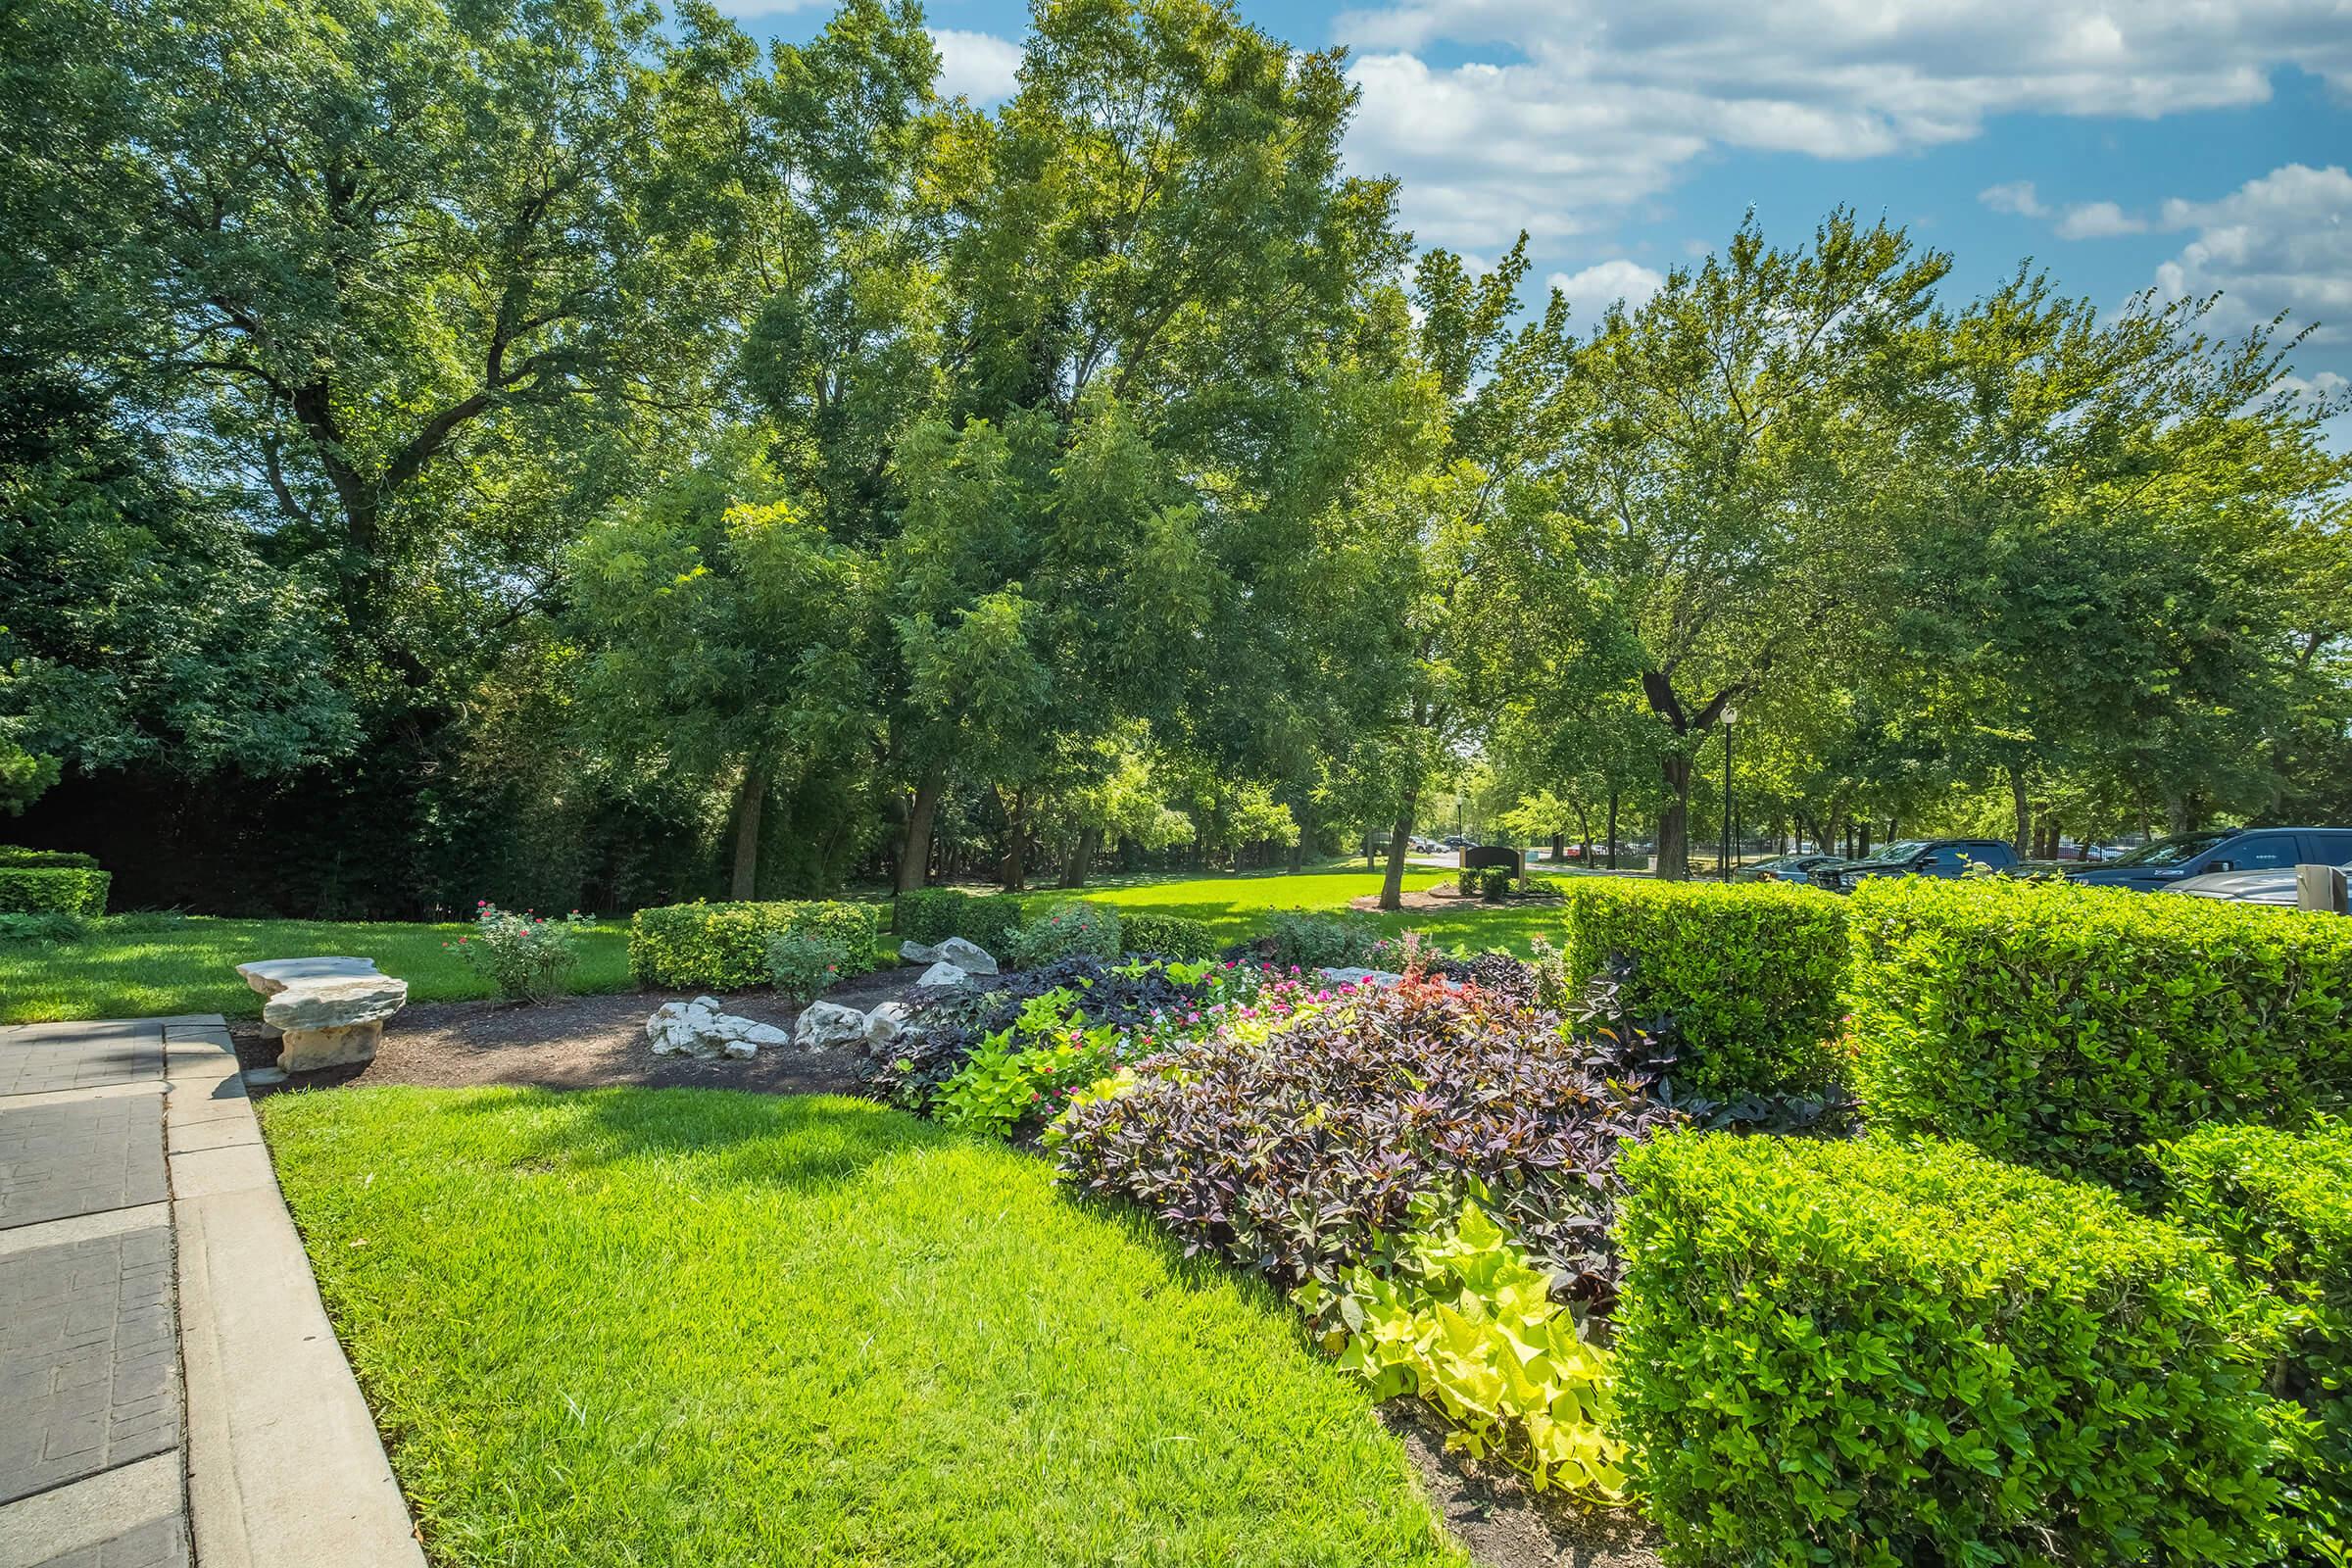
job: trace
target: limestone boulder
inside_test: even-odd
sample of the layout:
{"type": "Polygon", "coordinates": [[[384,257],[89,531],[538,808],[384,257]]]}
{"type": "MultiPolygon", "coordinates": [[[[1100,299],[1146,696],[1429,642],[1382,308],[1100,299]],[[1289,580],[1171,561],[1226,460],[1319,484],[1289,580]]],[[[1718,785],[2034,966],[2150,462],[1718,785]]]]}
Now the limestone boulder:
{"type": "Polygon", "coordinates": [[[996,975],[1000,965],[992,956],[975,944],[959,937],[951,937],[933,949],[932,958],[953,964],[971,975],[996,975]]]}
{"type": "Polygon", "coordinates": [[[968,971],[942,958],[934,963],[915,981],[918,988],[954,988],[968,984],[972,977],[968,971]]]}
{"type": "Polygon", "coordinates": [[[373,1022],[380,1023],[405,1005],[409,988],[404,980],[369,972],[301,980],[270,995],[263,1007],[264,1020],[283,1031],[343,1027],[373,1022]]]}
{"type": "Polygon", "coordinates": [[[901,941],[898,951],[900,957],[906,962],[927,964],[935,960],[939,956],[936,948],[909,940],[901,941]]]}
{"type": "Polygon", "coordinates": [[[865,1015],[863,1039],[869,1051],[878,1054],[885,1052],[907,1031],[912,1012],[905,1004],[893,1001],[882,1004],[865,1015]]]}
{"type": "Polygon", "coordinates": [[[863,1040],[866,1021],[865,1014],[858,1009],[828,1002],[810,1003],[800,1016],[793,1037],[796,1046],[807,1051],[832,1049],[858,1044],[863,1040]]]}

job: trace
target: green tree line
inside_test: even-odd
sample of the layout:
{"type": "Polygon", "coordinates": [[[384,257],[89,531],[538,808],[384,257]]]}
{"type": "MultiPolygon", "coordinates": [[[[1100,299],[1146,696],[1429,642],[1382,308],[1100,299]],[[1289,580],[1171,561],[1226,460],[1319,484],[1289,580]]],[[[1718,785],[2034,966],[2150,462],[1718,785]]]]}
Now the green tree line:
{"type": "Polygon", "coordinates": [[[1815,835],[2009,808],[2015,832],[2352,810],[2352,574],[2342,530],[2346,466],[2320,435],[2335,406],[2285,387],[2280,324],[2215,336],[2210,302],[2143,299],[2104,316],[2028,267],[1983,299],[1953,297],[1947,257],[1842,211],[1794,244],[1749,224],[1635,308],[1529,298],[1524,238],[1487,270],[1403,232],[1394,183],[1343,164],[1353,95],[1340,54],[1296,51],[1210,0],[1039,0],[1014,94],[989,113],[938,93],[939,58],[915,5],[849,0],[810,42],[760,47],[707,2],[52,0],[0,14],[0,798],[25,838],[99,851],[129,901],[352,915],[817,891],[858,875],[1080,881],[1106,864],[1251,862],[1378,841],[1396,893],[1410,833],[1443,784],[1472,768],[1525,819],[1623,808],[1677,876],[1708,808],[1694,782],[1735,711],[1742,815],[1815,835]]]}

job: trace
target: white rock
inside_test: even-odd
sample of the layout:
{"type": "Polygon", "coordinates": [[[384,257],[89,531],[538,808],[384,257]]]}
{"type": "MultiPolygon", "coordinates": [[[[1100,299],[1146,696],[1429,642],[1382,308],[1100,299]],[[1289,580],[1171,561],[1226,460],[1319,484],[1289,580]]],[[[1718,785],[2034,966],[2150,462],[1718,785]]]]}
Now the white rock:
{"type": "Polygon", "coordinates": [[[1367,981],[1379,987],[1391,987],[1400,983],[1403,977],[1399,973],[1360,967],[1323,968],[1316,972],[1337,985],[1352,985],[1367,981]]]}
{"type": "Polygon", "coordinates": [[[972,975],[995,975],[1000,971],[997,960],[977,945],[959,937],[951,937],[933,949],[933,957],[953,964],[972,975]]]}
{"type": "Polygon", "coordinates": [[[799,1019],[793,1038],[795,1045],[805,1050],[820,1050],[858,1043],[864,1037],[865,1015],[858,1009],[828,1002],[813,1002],[804,1010],[799,1019]]]}
{"type": "Polygon", "coordinates": [[[715,1014],[723,1011],[723,1005],[716,998],[706,995],[695,997],[688,1005],[692,1008],[704,1010],[715,1014]]]}
{"type": "Polygon", "coordinates": [[[739,1043],[755,1048],[779,1048],[790,1044],[792,1037],[784,1030],[776,1026],[762,1023],[755,1023],[744,1033],[739,1043]]]}
{"type": "Polygon", "coordinates": [[[956,987],[968,983],[971,977],[967,971],[956,965],[943,959],[933,963],[916,982],[917,987],[956,987]]]}
{"type": "Polygon", "coordinates": [[[236,971],[255,992],[265,995],[273,995],[299,982],[375,975],[377,970],[373,959],[348,956],[312,956],[254,961],[235,965],[236,971]]]}
{"type": "Polygon", "coordinates": [[[906,962],[929,964],[940,956],[935,948],[909,940],[904,940],[898,950],[900,957],[906,962]]]}
{"type": "Polygon", "coordinates": [[[869,1048],[879,1050],[896,1041],[905,1031],[910,1010],[903,1004],[896,1002],[885,1002],[865,1016],[864,1039],[869,1048]]]}
{"type": "Polygon", "coordinates": [[[729,1039],[723,1047],[723,1054],[730,1059],[750,1059],[757,1055],[758,1046],[747,1038],[729,1039]]]}

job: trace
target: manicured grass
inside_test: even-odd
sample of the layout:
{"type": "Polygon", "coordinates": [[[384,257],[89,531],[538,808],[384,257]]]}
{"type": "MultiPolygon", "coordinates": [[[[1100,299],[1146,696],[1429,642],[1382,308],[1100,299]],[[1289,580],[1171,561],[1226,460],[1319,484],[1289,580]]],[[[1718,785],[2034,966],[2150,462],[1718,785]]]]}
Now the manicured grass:
{"type": "MultiPolygon", "coordinates": [[[[1270,915],[1293,907],[1327,912],[1348,910],[1351,899],[1380,892],[1382,877],[1376,872],[1322,872],[1294,875],[1279,873],[1214,877],[1082,892],[1082,896],[1120,907],[1185,916],[1203,921],[1226,940],[1238,940],[1261,931],[1270,915]]],[[[1497,949],[1525,955],[1534,936],[1559,942],[1562,918],[1558,905],[1487,906],[1465,901],[1458,908],[1402,911],[1374,917],[1390,931],[1420,930],[1442,948],[1497,949]]],[[[1415,869],[1405,873],[1406,889],[1422,889],[1452,880],[1453,872],[1415,869]]]]}
{"type": "MultiPolygon", "coordinates": [[[[268,920],[135,914],[101,920],[87,939],[71,945],[0,944],[0,1024],[208,1012],[258,1017],[262,1001],[234,972],[235,963],[272,957],[342,956],[372,957],[383,972],[408,980],[412,1003],[492,997],[493,990],[443,946],[471,931],[471,923],[425,924],[268,920]]],[[[625,922],[606,922],[587,935],[570,984],[578,992],[629,990],[625,922]]]]}
{"type": "Polygon", "coordinates": [[[1142,1218],[1091,1208],[1055,1192],[1044,1161],[861,1102],[712,1092],[375,1089],[276,1097],[262,1107],[277,1172],[435,1563],[476,1565],[1057,1564],[1466,1565],[1436,1524],[1397,1444],[1374,1422],[1364,1393],[1302,1345],[1294,1313],[1268,1293],[1182,1256],[1142,1218]]]}

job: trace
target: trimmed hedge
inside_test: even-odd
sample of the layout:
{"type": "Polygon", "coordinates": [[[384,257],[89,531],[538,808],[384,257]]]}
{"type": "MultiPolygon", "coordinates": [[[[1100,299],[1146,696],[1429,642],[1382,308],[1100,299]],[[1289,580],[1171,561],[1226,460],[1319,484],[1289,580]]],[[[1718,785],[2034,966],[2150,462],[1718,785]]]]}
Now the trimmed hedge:
{"type": "Polygon", "coordinates": [[[640,909],[632,919],[629,943],[630,967],[639,985],[652,988],[742,990],[769,983],[768,943],[778,936],[794,933],[837,942],[848,952],[853,973],[869,967],[878,930],[879,908],[874,905],[831,902],[700,903],[640,909]]]}
{"type": "Polygon", "coordinates": [[[1202,921],[1175,915],[1120,910],[1120,929],[1123,948],[1130,953],[1155,956],[1186,962],[1197,962],[1214,956],[1222,947],[1214,932],[1202,921]]]}
{"type": "Polygon", "coordinates": [[[1613,954],[1633,957],[1636,971],[1625,989],[1626,1009],[1636,1017],[1670,1014],[1685,1042],[1677,1077],[1701,1094],[1723,1099],[1744,1093],[1767,1095],[1821,1088],[1835,1077],[1828,1047],[1839,1019],[1838,994],[1848,957],[1844,901],[1821,890],[1773,883],[1734,884],[1582,878],[1561,881],[1567,928],[1563,949],[1567,974],[1578,985],[1603,969],[1613,954]]]}
{"type": "Polygon", "coordinates": [[[2267,1285],[2286,1305],[2286,1344],[2274,1388],[2300,1406],[2300,1419],[2283,1423],[2294,1457],[2285,1475],[2292,1561],[2352,1563],[2352,1127],[2330,1121],[2306,1138],[2257,1126],[2210,1126],[2157,1152],[2173,1214],[2185,1226],[2212,1237],[2255,1279],[2267,1285]]]}
{"type": "Polygon", "coordinates": [[[2137,1190],[2155,1183],[2143,1146],[2176,1140],[2206,1121],[2258,1121],[2294,1131],[2352,1099],[2352,920],[2175,896],[2003,880],[1866,879],[1849,899],[1854,956],[1848,979],[1856,1089],[1874,1127],[1967,1140],[1989,1152],[2063,1174],[2092,1176],[2137,1190]]]}
{"type": "Polygon", "coordinates": [[[1037,907],[1032,917],[1012,932],[1005,948],[990,950],[993,956],[1009,956],[1012,968],[1037,969],[1067,957],[1082,956],[1108,961],[1116,960],[1123,951],[1121,918],[1117,910],[1106,905],[1082,901],[1064,901],[1037,907]]]}
{"type": "Polygon", "coordinates": [[[2212,1248],[2171,1224],[2134,1215],[2115,1194],[2024,1171],[1958,1145],[1899,1146],[1677,1132],[1623,1152],[1620,1238],[1628,1265],[1615,1359],[1618,1410],[1671,1561],[1682,1564],[2173,1562],[2240,1563],[2263,1559],[2278,1528],[2264,1367],[2277,1345],[2276,1309],[2212,1248]]]}
{"type": "Polygon", "coordinates": [[[46,913],[92,916],[104,914],[111,882],[111,873],[94,866],[15,864],[0,865],[0,912],[46,913]]]}
{"type": "Polygon", "coordinates": [[[56,868],[63,867],[94,869],[100,864],[94,857],[78,852],[40,850],[17,846],[0,845],[0,868],[56,868]]]}
{"type": "Polygon", "coordinates": [[[977,895],[955,889],[919,889],[896,895],[893,932],[901,939],[934,946],[952,936],[963,937],[1001,959],[1007,955],[1012,935],[1027,917],[1023,900],[1013,895],[977,895]]]}

